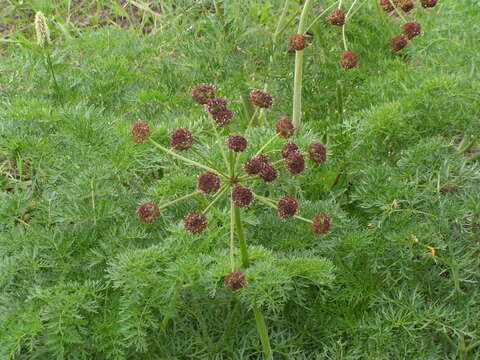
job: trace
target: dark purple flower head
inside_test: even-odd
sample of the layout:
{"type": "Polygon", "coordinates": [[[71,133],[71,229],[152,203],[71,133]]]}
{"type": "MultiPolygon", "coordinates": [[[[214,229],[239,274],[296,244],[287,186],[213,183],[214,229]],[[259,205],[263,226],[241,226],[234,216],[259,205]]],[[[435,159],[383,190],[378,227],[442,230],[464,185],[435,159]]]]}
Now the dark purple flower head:
{"type": "Polygon", "coordinates": [[[421,24],[417,22],[413,21],[414,22],[409,22],[405,23],[402,27],[402,33],[408,37],[408,39],[411,39],[421,34],[421,24]]]}
{"type": "Polygon", "coordinates": [[[234,113],[231,111],[227,109],[221,109],[212,114],[213,120],[220,126],[224,126],[230,123],[231,119],[234,117],[234,113]]]}
{"type": "Polygon", "coordinates": [[[430,8],[436,6],[437,2],[437,0],[421,0],[421,4],[423,8],[430,8]]]}
{"type": "Polygon", "coordinates": [[[193,141],[194,141],[192,133],[188,130],[184,128],[182,128],[175,131],[170,135],[171,145],[172,148],[182,151],[190,149],[193,145],[193,141]]]}
{"type": "MultiPolygon", "coordinates": [[[[381,0],[380,5],[382,10],[386,12],[391,12],[395,10],[394,6],[392,4],[389,0],[381,0]]],[[[394,0],[392,1],[397,7],[398,3],[398,0],[394,0]]]]}
{"type": "Polygon", "coordinates": [[[268,163],[263,163],[259,175],[262,180],[267,183],[274,181],[278,176],[278,172],[276,168],[267,162],[268,163]]]}
{"type": "Polygon", "coordinates": [[[157,220],[159,216],[159,209],[157,205],[153,203],[148,202],[143,204],[142,204],[138,207],[137,211],[138,217],[139,215],[140,220],[146,223],[151,223],[157,220]]]}
{"type": "Polygon", "coordinates": [[[184,219],[184,226],[186,230],[193,234],[197,234],[202,233],[205,229],[207,225],[207,216],[202,213],[198,211],[191,211],[184,219]]]}
{"type": "Polygon", "coordinates": [[[226,110],[228,105],[228,100],[223,98],[216,98],[209,100],[206,105],[208,112],[213,116],[219,111],[226,110]]]}
{"type": "Polygon", "coordinates": [[[278,202],[278,214],[281,218],[286,219],[296,215],[299,206],[298,201],[294,198],[287,195],[284,195],[278,202]]]}
{"type": "Polygon", "coordinates": [[[298,147],[294,142],[290,141],[288,141],[283,145],[281,153],[282,158],[285,159],[292,153],[294,152],[298,152],[299,148],[298,147]]]}
{"type": "Polygon", "coordinates": [[[345,12],[340,8],[336,8],[338,9],[334,9],[328,16],[328,18],[329,22],[333,25],[339,26],[343,26],[345,23],[345,12]]]}
{"type": "Polygon", "coordinates": [[[285,160],[285,165],[289,171],[292,175],[297,175],[304,171],[305,167],[305,163],[304,156],[299,152],[293,152],[289,154],[289,155],[285,160]]]}
{"type": "Polygon", "coordinates": [[[133,126],[131,132],[131,134],[135,142],[140,143],[144,142],[146,140],[150,137],[151,131],[149,126],[147,122],[136,122],[133,126]]]}
{"type": "Polygon", "coordinates": [[[292,122],[288,119],[284,118],[279,120],[278,121],[276,125],[276,130],[279,135],[283,138],[289,138],[294,135],[295,129],[295,128],[292,122]]]}
{"type": "Polygon", "coordinates": [[[311,143],[308,147],[308,151],[310,159],[314,162],[320,164],[326,161],[327,155],[326,148],[318,141],[316,141],[311,143]]]}
{"type": "Polygon", "coordinates": [[[193,89],[192,94],[193,98],[195,102],[202,105],[207,104],[211,99],[212,101],[215,97],[215,87],[208,85],[201,85],[193,89]]]}
{"type": "Polygon", "coordinates": [[[394,50],[398,52],[399,51],[406,47],[409,41],[407,36],[402,34],[401,34],[394,36],[391,40],[391,45],[394,50]]]}
{"type": "Polygon", "coordinates": [[[415,2],[412,0],[401,0],[400,3],[400,7],[403,11],[407,13],[411,11],[415,6],[415,2]]]}
{"type": "Polygon", "coordinates": [[[319,213],[314,216],[312,220],[314,222],[310,225],[314,233],[319,234],[325,234],[329,232],[330,228],[331,219],[328,215],[321,213],[319,213]]]}
{"type": "Polygon", "coordinates": [[[258,155],[254,156],[247,161],[244,165],[245,172],[250,175],[257,175],[261,170],[264,163],[268,163],[268,157],[265,155],[259,154],[261,155],[258,155]]]}
{"type": "Polygon", "coordinates": [[[306,38],[304,35],[300,34],[295,34],[293,35],[292,35],[289,41],[290,48],[293,50],[298,51],[304,50],[307,44],[306,38]]]}
{"type": "Polygon", "coordinates": [[[273,100],[272,96],[268,93],[260,90],[252,90],[250,94],[250,99],[253,104],[261,108],[270,108],[273,104],[273,100]]]}
{"type": "Polygon", "coordinates": [[[198,189],[202,191],[206,194],[210,194],[215,193],[219,190],[220,186],[220,177],[216,174],[212,172],[205,172],[198,177],[197,181],[197,185],[198,189]]]}
{"type": "Polygon", "coordinates": [[[358,57],[356,53],[352,51],[347,50],[342,53],[339,63],[346,70],[348,70],[356,67],[358,63],[358,57]]]}
{"type": "Polygon", "coordinates": [[[242,152],[246,149],[247,145],[247,141],[243,136],[239,135],[230,135],[228,139],[228,145],[231,150],[235,152],[242,152]]]}
{"type": "Polygon", "coordinates": [[[231,197],[235,206],[240,207],[246,207],[250,205],[253,200],[253,192],[249,188],[241,186],[237,186],[232,190],[231,197]]]}
{"type": "Polygon", "coordinates": [[[238,290],[246,286],[247,283],[244,275],[241,270],[240,271],[239,269],[232,272],[224,277],[224,287],[229,290],[234,291],[238,290]]]}

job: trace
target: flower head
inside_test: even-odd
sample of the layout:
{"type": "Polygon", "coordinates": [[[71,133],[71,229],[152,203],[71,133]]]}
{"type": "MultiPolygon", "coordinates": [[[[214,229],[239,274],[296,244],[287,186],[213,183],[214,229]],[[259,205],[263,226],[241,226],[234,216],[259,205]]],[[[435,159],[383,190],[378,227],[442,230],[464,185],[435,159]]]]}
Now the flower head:
{"type": "Polygon", "coordinates": [[[437,0],[421,0],[421,4],[423,8],[430,8],[436,6],[437,2],[437,0]]]}
{"type": "Polygon", "coordinates": [[[205,229],[207,225],[207,216],[202,213],[198,211],[191,211],[184,219],[184,226],[186,230],[193,234],[197,234],[202,233],[205,229]]]}
{"type": "Polygon", "coordinates": [[[267,162],[263,163],[261,169],[259,173],[260,179],[261,177],[263,181],[267,183],[274,181],[278,176],[278,172],[276,168],[267,162]]]}
{"type": "Polygon", "coordinates": [[[402,33],[408,37],[408,39],[411,39],[421,34],[421,24],[417,22],[413,21],[414,22],[409,22],[405,23],[402,27],[402,33]]]}
{"type": "Polygon", "coordinates": [[[301,153],[297,151],[298,152],[293,152],[289,154],[287,158],[285,160],[285,165],[292,175],[297,175],[304,171],[305,167],[305,162],[304,157],[301,153]]]}
{"type": "Polygon", "coordinates": [[[252,190],[246,187],[240,186],[236,186],[232,191],[231,196],[233,203],[238,207],[248,207],[251,203],[253,200],[253,194],[252,190]]]}
{"type": "Polygon", "coordinates": [[[244,169],[247,174],[252,175],[256,175],[261,171],[263,164],[268,163],[268,157],[265,155],[260,154],[252,157],[244,164],[244,169]]]}
{"type": "Polygon", "coordinates": [[[247,141],[243,136],[239,135],[230,135],[228,139],[228,145],[231,150],[235,152],[242,152],[246,149],[247,145],[247,141]]]}
{"type": "Polygon", "coordinates": [[[182,128],[175,131],[170,135],[171,145],[172,148],[182,151],[190,149],[193,145],[193,141],[194,141],[192,133],[188,130],[184,128],[182,128]]]}
{"type": "Polygon", "coordinates": [[[296,215],[298,208],[299,205],[297,200],[291,196],[285,195],[278,201],[278,205],[277,210],[278,210],[278,214],[281,218],[286,219],[296,215]]]}
{"type": "Polygon", "coordinates": [[[157,220],[160,212],[158,207],[156,204],[149,202],[140,205],[137,210],[137,213],[141,221],[145,222],[146,223],[151,223],[157,220]]]}
{"type": "Polygon", "coordinates": [[[207,104],[211,99],[212,101],[215,97],[215,87],[208,85],[201,85],[193,89],[192,94],[193,98],[195,102],[202,105],[207,104]]]}
{"type": "Polygon", "coordinates": [[[295,129],[295,128],[293,124],[289,119],[285,118],[278,120],[278,121],[276,125],[276,130],[280,137],[285,138],[289,138],[294,135],[295,129]]]}
{"type": "Polygon", "coordinates": [[[238,290],[246,286],[247,283],[244,275],[242,271],[238,269],[232,272],[224,277],[224,287],[229,290],[234,291],[238,290]]]}
{"type": "Polygon", "coordinates": [[[133,126],[131,132],[131,134],[135,142],[140,143],[144,142],[146,140],[150,137],[151,131],[149,126],[147,122],[136,122],[133,126]]]}
{"type": "Polygon", "coordinates": [[[273,104],[273,100],[272,96],[268,93],[260,90],[252,90],[250,94],[250,99],[253,104],[261,108],[270,108],[273,104]]]}
{"type": "Polygon", "coordinates": [[[38,11],[35,15],[34,24],[36,33],[37,43],[41,48],[43,48],[47,45],[51,43],[50,35],[50,31],[44,14],[40,11],[38,11]]]}
{"type": "Polygon", "coordinates": [[[333,25],[339,26],[343,26],[345,23],[345,12],[340,8],[336,8],[338,9],[334,9],[328,16],[328,18],[329,22],[333,25]]]}
{"type": "Polygon", "coordinates": [[[355,52],[346,50],[342,54],[339,62],[342,67],[346,70],[348,70],[356,67],[358,63],[358,57],[356,53],[355,52]]]}
{"type": "Polygon", "coordinates": [[[292,35],[289,41],[289,44],[291,49],[296,51],[300,51],[305,49],[307,43],[306,38],[304,35],[300,34],[296,34],[292,35]]]}
{"type": "Polygon", "coordinates": [[[394,36],[391,40],[391,45],[394,50],[398,52],[399,51],[406,47],[409,41],[408,37],[406,35],[401,34],[394,36]]]}
{"type": "Polygon", "coordinates": [[[327,154],[326,152],[326,148],[318,141],[316,141],[311,143],[308,147],[308,151],[310,159],[314,162],[320,164],[326,161],[327,154]]]}
{"type": "Polygon", "coordinates": [[[398,0],[392,0],[394,1],[386,0],[381,0],[380,5],[382,10],[386,12],[391,12],[395,10],[394,5],[393,7],[392,2],[396,7],[398,4],[398,0]]]}
{"type": "Polygon", "coordinates": [[[202,191],[206,194],[210,194],[215,193],[219,190],[220,186],[220,178],[216,173],[210,172],[205,172],[198,177],[197,181],[197,185],[198,189],[202,191]]]}
{"type": "Polygon", "coordinates": [[[407,13],[411,11],[415,6],[415,2],[412,0],[401,0],[400,4],[400,8],[405,12],[407,13]]]}
{"type": "Polygon", "coordinates": [[[214,116],[216,112],[227,109],[228,104],[228,100],[224,98],[216,98],[209,100],[206,104],[207,110],[210,114],[214,116]]]}
{"type": "Polygon", "coordinates": [[[220,126],[224,126],[230,123],[231,119],[234,117],[234,113],[231,111],[227,109],[223,109],[216,111],[212,116],[215,122],[220,126]]]}
{"type": "Polygon", "coordinates": [[[297,144],[291,141],[288,141],[283,145],[281,153],[282,158],[285,159],[292,153],[294,152],[298,152],[299,149],[297,144]]]}
{"type": "Polygon", "coordinates": [[[314,222],[310,225],[314,233],[319,234],[325,234],[329,232],[330,228],[331,218],[327,215],[323,213],[319,213],[314,216],[312,220],[314,222]]]}

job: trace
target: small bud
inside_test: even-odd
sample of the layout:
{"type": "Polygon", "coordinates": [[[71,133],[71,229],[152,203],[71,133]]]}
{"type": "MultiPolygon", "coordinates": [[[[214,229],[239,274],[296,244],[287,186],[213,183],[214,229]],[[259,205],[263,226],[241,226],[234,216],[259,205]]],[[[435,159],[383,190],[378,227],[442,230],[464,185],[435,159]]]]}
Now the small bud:
{"type": "Polygon", "coordinates": [[[250,99],[253,104],[261,108],[270,108],[273,104],[273,100],[272,96],[268,93],[260,90],[252,90],[250,94],[250,99]]]}
{"type": "Polygon", "coordinates": [[[405,12],[407,13],[411,11],[415,6],[415,2],[412,0],[401,0],[400,4],[400,8],[405,12]]]}
{"type": "Polygon", "coordinates": [[[339,26],[343,26],[345,23],[345,12],[340,8],[336,8],[338,9],[334,9],[328,16],[328,18],[329,22],[333,25],[339,26]]]}
{"type": "Polygon", "coordinates": [[[267,162],[268,163],[263,163],[259,175],[262,180],[267,183],[272,182],[278,177],[278,172],[276,168],[267,162]]]}
{"type": "Polygon", "coordinates": [[[291,174],[295,176],[299,174],[304,171],[305,167],[305,163],[304,156],[299,152],[292,152],[285,160],[285,165],[291,174]]]}
{"type": "Polygon", "coordinates": [[[391,45],[394,50],[398,52],[399,51],[406,47],[409,41],[407,36],[403,35],[404,34],[400,34],[395,36],[391,39],[391,45]]]}
{"type": "Polygon", "coordinates": [[[295,129],[295,128],[292,122],[288,119],[284,118],[279,120],[278,121],[276,125],[276,130],[280,137],[285,138],[289,138],[294,135],[295,129]]]}
{"type": "Polygon", "coordinates": [[[231,196],[233,203],[238,207],[248,207],[251,203],[253,200],[253,192],[249,188],[241,186],[236,186],[232,191],[231,196]]]}
{"type": "Polygon", "coordinates": [[[356,67],[358,63],[358,57],[356,53],[352,51],[344,51],[342,54],[339,62],[342,67],[346,70],[348,70],[356,67]]]}
{"type": "Polygon", "coordinates": [[[241,270],[236,270],[224,277],[224,287],[229,290],[234,291],[238,290],[246,286],[247,283],[245,278],[244,275],[241,270]]]}
{"type": "Polygon", "coordinates": [[[135,142],[140,143],[144,142],[146,140],[150,137],[151,131],[149,126],[148,123],[144,122],[138,122],[133,125],[131,132],[131,134],[135,142]]]}
{"type": "Polygon", "coordinates": [[[202,213],[198,211],[191,211],[184,219],[184,226],[186,230],[193,234],[197,234],[201,233],[206,229],[207,223],[207,217],[202,213]]]}
{"type": "Polygon", "coordinates": [[[171,143],[171,147],[177,150],[182,151],[190,149],[193,145],[193,141],[194,141],[192,133],[188,130],[184,128],[182,128],[173,132],[170,136],[171,143]]]}
{"type": "Polygon", "coordinates": [[[278,214],[281,218],[286,219],[296,215],[296,214],[298,210],[298,201],[292,197],[285,195],[278,202],[278,214]]]}
{"type": "Polygon", "coordinates": [[[202,105],[207,104],[211,99],[212,101],[215,97],[215,87],[208,85],[201,85],[193,89],[192,94],[193,98],[195,102],[202,105]]]}
{"type": "Polygon", "coordinates": [[[152,223],[158,219],[159,215],[159,209],[157,205],[153,203],[148,202],[140,205],[137,210],[137,213],[141,221],[145,222],[146,223],[152,223]]]}
{"type": "Polygon", "coordinates": [[[247,141],[243,136],[239,135],[230,135],[228,139],[228,145],[231,150],[235,152],[242,152],[246,149],[247,145],[247,141]]]}
{"type": "Polygon", "coordinates": [[[319,234],[325,234],[329,232],[330,228],[331,219],[328,215],[321,213],[319,213],[314,216],[312,220],[313,222],[311,226],[312,229],[314,233],[319,234]]]}
{"type": "Polygon", "coordinates": [[[421,34],[421,24],[417,22],[406,22],[402,27],[402,33],[408,37],[408,39],[411,39],[421,34]]]}
{"type": "Polygon", "coordinates": [[[198,189],[202,191],[206,194],[210,194],[215,193],[219,190],[221,184],[220,181],[220,177],[216,174],[212,172],[205,172],[198,177],[197,181],[197,185],[198,189]]]}
{"type": "Polygon", "coordinates": [[[38,11],[35,15],[34,24],[36,33],[37,43],[41,48],[43,48],[47,45],[51,43],[50,36],[50,31],[48,26],[47,21],[43,13],[44,12],[38,11]]]}
{"type": "Polygon", "coordinates": [[[310,159],[314,162],[320,164],[326,161],[327,156],[326,149],[319,141],[316,141],[311,143],[308,147],[308,151],[310,159]]]}
{"type": "Polygon", "coordinates": [[[252,175],[256,175],[261,171],[263,164],[268,163],[268,157],[265,155],[256,155],[247,161],[244,165],[244,169],[247,174],[252,175]]]}
{"type": "Polygon", "coordinates": [[[295,34],[293,35],[292,35],[289,41],[290,49],[297,51],[300,51],[305,49],[307,43],[306,38],[304,35],[300,34],[295,34]]]}
{"type": "Polygon", "coordinates": [[[281,155],[283,159],[286,159],[291,153],[296,152],[299,150],[298,145],[291,141],[290,141],[286,143],[285,143],[282,148],[281,155]]]}
{"type": "Polygon", "coordinates": [[[421,0],[421,4],[423,8],[432,8],[432,7],[436,6],[437,2],[437,0],[421,0]]]}

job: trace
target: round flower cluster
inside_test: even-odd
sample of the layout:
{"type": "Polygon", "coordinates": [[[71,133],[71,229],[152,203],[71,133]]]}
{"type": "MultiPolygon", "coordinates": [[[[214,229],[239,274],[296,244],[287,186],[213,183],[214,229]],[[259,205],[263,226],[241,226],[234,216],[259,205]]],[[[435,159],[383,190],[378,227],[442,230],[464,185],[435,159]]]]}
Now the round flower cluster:
{"type": "Polygon", "coordinates": [[[270,108],[273,104],[273,100],[272,96],[268,93],[260,90],[252,90],[250,94],[250,99],[253,104],[261,108],[270,108]]]}
{"type": "Polygon", "coordinates": [[[224,287],[229,290],[234,291],[238,290],[246,286],[247,282],[244,275],[242,271],[238,269],[232,272],[224,277],[224,287]]]}
{"type": "Polygon", "coordinates": [[[356,53],[355,52],[346,50],[342,54],[339,62],[342,67],[346,70],[348,70],[356,67],[358,63],[358,57],[356,53]]]}
{"type": "Polygon", "coordinates": [[[210,194],[215,193],[219,190],[221,184],[220,181],[220,177],[215,173],[211,172],[207,172],[200,175],[197,180],[197,185],[198,189],[202,191],[206,194],[210,194]]]}
{"type": "Polygon", "coordinates": [[[198,211],[191,211],[184,219],[184,226],[186,230],[193,234],[199,234],[203,232],[206,228],[207,224],[207,216],[202,213],[198,211]]]}
{"type": "Polygon", "coordinates": [[[254,197],[252,190],[246,187],[240,186],[236,186],[232,191],[231,197],[234,204],[238,207],[248,207],[251,203],[253,200],[253,195],[254,197]]]}
{"type": "Polygon", "coordinates": [[[310,159],[314,162],[320,164],[326,161],[327,156],[326,149],[319,141],[316,141],[311,143],[308,147],[308,151],[310,159]]]}
{"type": "Polygon", "coordinates": [[[295,128],[292,122],[288,119],[284,118],[279,120],[278,121],[276,125],[276,130],[280,137],[285,138],[289,138],[294,135],[295,129],[295,128]]]}
{"type": "Polygon", "coordinates": [[[231,119],[234,117],[234,113],[228,109],[227,104],[228,106],[228,100],[221,98],[215,98],[208,101],[206,105],[208,111],[211,115],[214,121],[220,126],[224,126],[230,123],[231,119]]]}
{"type": "Polygon", "coordinates": [[[305,49],[307,42],[306,38],[304,35],[300,34],[296,34],[292,35],[289,41],[290,48],[293,50],[297,51],[301,51],[305,49]]]}
{"type": "Polygon", "coordinates": [[[146,140],[150,137],[151,131],[147,122],[138,122],[133,125],[131,132],[131,134],[135,142],[140,143],[144,142],[146,140]]]}
{"type": "Polygon", "coordinates": [[[247,141],[243,136],[239,135],[230,135],[228,139],[228,143],[229,149],[235,152],[242,152],[246,149],[247,145],[247,141]]]}
{"type": "Polygon", "coordinates": [[[314,233],[319,234],[325,234],[329,232],[330,228],[331,219],[328,215],[322,213],[316,214],[312,220],[313,222],[311,226],[314,233]]]}
{"type": "Polygon", "coordinates": [[[339,26],[343,26],[345,23],[345,12],[340,8],[336,8],[338,9],[334,9],[328,16],[328,18],[329,22],[333,25],[339,26]]]}
{"type": "Polygon", "coordinates": [[[186,150],[190,149],[193,145],[193,141],[194,141],[192,133],[188,130],[184,128],[182,128],[175,131],[170,135],[170,139],[171,147],[177,150],[183,151],[186,150]]]}
{"type": "Polygon", "coordinates": [[[278,214],[281,218],[286,219],[296,215],[299,205],[297,200],[292,197],[285,195],[278,202],[278,214]]]}
{"type": "Polygon", "coordinates": [[[141,221],[145,222],[146,223],[152,223],[158,219],[160,211],[157,205],[153,203],[149,202],[140,205],[137,210],[138,215],[141,221]]]}
{"type": "Polygon", "coordinates": [[[204,105],[215,98],[215,87],[208,85],[201,85],[193,89],[192,94],[194,101],[199,104],[204,105]]]}

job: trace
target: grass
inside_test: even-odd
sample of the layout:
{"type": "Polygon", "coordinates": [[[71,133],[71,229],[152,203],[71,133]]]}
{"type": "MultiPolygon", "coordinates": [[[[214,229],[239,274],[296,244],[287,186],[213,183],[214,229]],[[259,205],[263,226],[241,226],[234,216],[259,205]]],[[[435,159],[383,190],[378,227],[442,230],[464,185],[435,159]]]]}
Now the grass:
{"type": "MultiPolygon", "coordinates": [[[[274,50],[269,46],[282,5],[279,1],[229,2],[222,22],[209,2],[186,1],[149,6],[143,10],[131,2],[72,2],[4,1],[0,15],[8,30],[0,70],[0,359],[260,359],[261,346],[246,294],[235,296],[221,289],[221,281],[228,258],[228,215],[219,210],[212,213],[214,227],[194,240],[183,231],[181,218],[202,199],[186,201],[163,213],[159,222],[148,226],[139,222],[135,209],[142,201],[162,201],[194,190],[192,171],[145,146],[134,144],[129,135],[133,122],[149,121],[156,141],[166,145],[168,133],[179,127],[188,127],[195,133],[208,135],[200,108],[191,102],[190,89],[200,83],[214,83],[239,115],[243,108],[240,94],[268,83],[276,102],[264,125],[292,112],[293,59],[282,45],[274,50]],[[51,20],[54,43],[50,51],[60,91],[55,90],[42,53],[34,46],[32,15],[42,9],[51,20]],[[268,65],[273,50],[276,60],[273,66],[268,65]]],[[[329,162],[298,176],[299,186],[285,179],[275,192],[295,192],[302,200],[305,217],[326,209],[333,219],[333,232],[321,239],[310,234],[307,225],[286,223],[257,203],[245,218],[256,274],[265,281],[263,299],[275,359],[480,359],[479,314],[480,171],[477,144],[465,152],[457,151],[461,140],[480,133],[478,38],[480,7],[473,1],[461,0],[453,2],[441,1],[437,8],[417,13],[425,32],[400,54],[392,54],[387,40],[398,31],[398,21],[379,14],[371,1],[362,7],[346,30],[350,46],[360,55],[360,68],[345,73],[337,63],[342,47],[341,32],[322,22],[312,29],[313,39],[305,54],[303,100],[304,130],[298,141],[303,147],[313,138],[322,138],[329,150],[329,162]],[[329,258],[336,278],[330,287],[311,288],[289,281],[292,270],[309,264],[288,265],[293,257],[329,258]]],[[[222,160],[213,144],[207,142],[205,150],[212,159],[222,160]]],[[[269,133],[260,127],[251,142],[260,143],[269,133]]],[[[297,26],[293,22],[279,43],[284,45],[297,26]]],[[[297,2],[292,2],[290,12],[296,11],[297,2]]]]}

